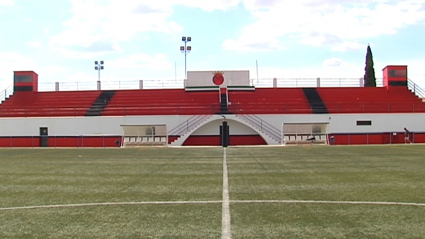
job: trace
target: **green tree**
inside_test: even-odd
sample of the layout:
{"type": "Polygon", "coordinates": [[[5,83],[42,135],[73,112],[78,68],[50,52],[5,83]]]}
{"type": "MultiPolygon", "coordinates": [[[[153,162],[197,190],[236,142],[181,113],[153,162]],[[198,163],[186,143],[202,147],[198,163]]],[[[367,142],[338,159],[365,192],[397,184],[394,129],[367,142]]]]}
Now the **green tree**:
{"type": "Polygon", "coordinates": [[[368,44],[366,58],[366,62],[364,80],[364,86],[367,87],[376,87],[376,80],[374,66],[372,52],[370,46],[368,44]]]}

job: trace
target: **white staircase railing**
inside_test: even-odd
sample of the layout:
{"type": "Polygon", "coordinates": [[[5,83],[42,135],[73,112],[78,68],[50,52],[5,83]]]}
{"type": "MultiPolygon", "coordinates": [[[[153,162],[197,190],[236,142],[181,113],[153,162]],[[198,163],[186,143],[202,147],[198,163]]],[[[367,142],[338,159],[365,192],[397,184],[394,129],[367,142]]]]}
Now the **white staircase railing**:
{"type": "Polygon", "coordinates": [[[204,122],[213,116],[214,115],[195,115],[190,118],[169,131],[168,134],[170,136],[179,136],[177,139],[170,143],[172,145],[181,145],[186,138],[188,138],[184,136],[190,135],[194,131],[204,122]]]}
{"type": "Polygon", "coordinates": [[[410,89],[414,94],[420,98],[425,98],[425,92],[422,88],[412,81],[413,80],[408,79],[408,89],[410,89]]]}
{"type": "Polygon", "coordinates": [[[281,130],[277,128],[269,123],[263,120],[259,117],[255,115],[237,115],[235,116],[240,118],[249,124],[254,127],[262,133],[269,137],[279,144],[282,144],[281,130]]]}
{"type": "Polygon", "coordinates": [[[1,105],[2,101],[6,100],[9,96],[13,94],[13,85],[10,85],[0,92],[0,103],[1,105]]]}

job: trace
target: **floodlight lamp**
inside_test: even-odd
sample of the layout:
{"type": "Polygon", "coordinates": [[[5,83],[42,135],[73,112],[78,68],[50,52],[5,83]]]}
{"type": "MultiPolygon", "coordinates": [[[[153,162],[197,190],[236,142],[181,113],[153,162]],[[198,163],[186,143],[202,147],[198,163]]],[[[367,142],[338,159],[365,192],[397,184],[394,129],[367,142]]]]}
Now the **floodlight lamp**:
{"type": "Polygon", "coordinates": [[[104,66],[100,66],[100,69],[103,70],[104,68],[104,66]]]}
{"type": "Polygon", "coordinates": [[[186,41],[186,37],[184,35],[182,38],[183,43],[184,42],[186,41]]]}
{"type": "Polygon", "coordinates": [[[191,41],[191,37],[187,37],[187,41],[190,42],[191,41]]]}
{"type": "Polygon", "coordinates": [[[191,46],[187,46],[187,51],[191,51],[192,47],[191,49],[191,46]]]}
{"type": "Polygon", "coordinates": [[[95,70],[98,70],[98,68],[99,67],[95,66],[95,70]]]}
{"type": "Polygon", "coordinates": [[[104,64],[104,61],[100,61],[100,64],[104,64]]]}
{"type": "Polygon", "coordinates": [[[180,46],[180,50],[183,51],[184,51],[185,47],[184,49],[184,46],[180,46]]]}
{"type": "Polygon", "coordinates": [[[93,62],[97,65],[98,63],[98,61],[93,62]]]}

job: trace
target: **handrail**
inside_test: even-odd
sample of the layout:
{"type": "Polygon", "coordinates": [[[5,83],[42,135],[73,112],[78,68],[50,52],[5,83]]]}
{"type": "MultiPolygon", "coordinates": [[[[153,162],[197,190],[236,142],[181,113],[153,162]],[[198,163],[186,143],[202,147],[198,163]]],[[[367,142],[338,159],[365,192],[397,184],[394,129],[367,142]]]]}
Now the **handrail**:
{"type": "Polygon", "coordinates": [[[0,92],[0,105],[2,101],[6,100],[6,98],[13,94],[14,87],[12,86],[14,85],[9,85],[9,86],[5,88],[5,89],[0,92]]]}
{"type": "MultiPolygon", "coordinates": [[[[39,82],[38,89],[40,91],[56,91],[57,87],[59,91],[76,91],[97,90],[99,85],[102,90],[113,90],[136,89],[183,89],[185,86],[185,80],[181,79],[163,79],[159,80],[151,79],[145,79],[143,80],[113,81],[103,81],[98,85],[97,81],[88,80],[80,82],[39,82]]],[[[276,87],[282,88],[293,87],[363,87],[363,80],[360,78],[274,78],[263,78],[257,79],[249,79],[249,86],[254,86],[257,88],[269,88],[274,87],[274,82],[276,83],[276,87]]],[[[378,87],[383,86],[382,78],[377,78],[376,82],[378,87]]]]}
{"type": "Polygon", "coordinates": [[[273,139],[279,143],[281,143],[281,134],[280,130],[257,116],[255,115],[248,114],[244,115],[239,115],[237,116],[247,121],[252,124],[263,133],[267,134],[268,135],[273,139]]]}
{"type": "Polygon", "coordinates": [[[190,131],[196,125],[200,122],[209,117],[211,116],[209,115],[195,115],[188,119],[169,131],[168,135],[182,135],[190,131]]]}
{"type": "Polygon", "coordinates": [[[416,95],[421,98],[425,98],[425,91],[414,82],[412,80],[408,79],[408,88],[416,95]]]}

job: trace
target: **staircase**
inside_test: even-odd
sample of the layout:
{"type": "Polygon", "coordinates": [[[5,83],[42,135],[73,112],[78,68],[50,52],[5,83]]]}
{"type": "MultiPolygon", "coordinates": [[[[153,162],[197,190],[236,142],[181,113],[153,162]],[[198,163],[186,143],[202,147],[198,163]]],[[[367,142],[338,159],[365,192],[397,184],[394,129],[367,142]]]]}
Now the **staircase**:
{"type": "Polygon", "coordinates": [[[86,113],[85,116],[100,116],[105,107],[109,104],[108,103],[111,99],[115,93],[117,91],[102,91],[102,92],[95,101],[90,108],[86,113]]]}
{"type": "Polygon", "coordinates": [[[0,105],[4,101],[8,99],[8,97],[12,95],[14,91],[13,92],[14,88],[13,85],[11,85],[4,89],[5,90],[0,91],[0,105]]]}
{"type": "Polygon", "coordinates": [[[267,143],[269,145],[278,145],[282,144],[281,135],[281,130],[272,125],[255,115],[236,115],[236,117],[240,119],[249,125],[257,130],[267,143]]]}
{"type": "Polygon", "coordinates": [[[229,114],[228,103],[228,99],[227,88],[220,88],[220,110],[219,114],[229,114]]]}
{"type": "Polygon", "coordinates": [[[327,114],[329,113],[326,106],[321,98],[319,94],[315,88],[304,88],[302,89],[310,105],[313,114],[327,114]]]}
{"type": "Polygon", "coordinates": [[[179,136],[177,139],[172,142],[170,142],[170,145],[175,146],[181,146],[188,137],[196,130],[208,120],[214,116],[215,115],[195,115],[190,118],[186,121],[180,124],[173,129],[168,132],[169,137],[170,136],[175,136],[175,135],[179,136]]]}

